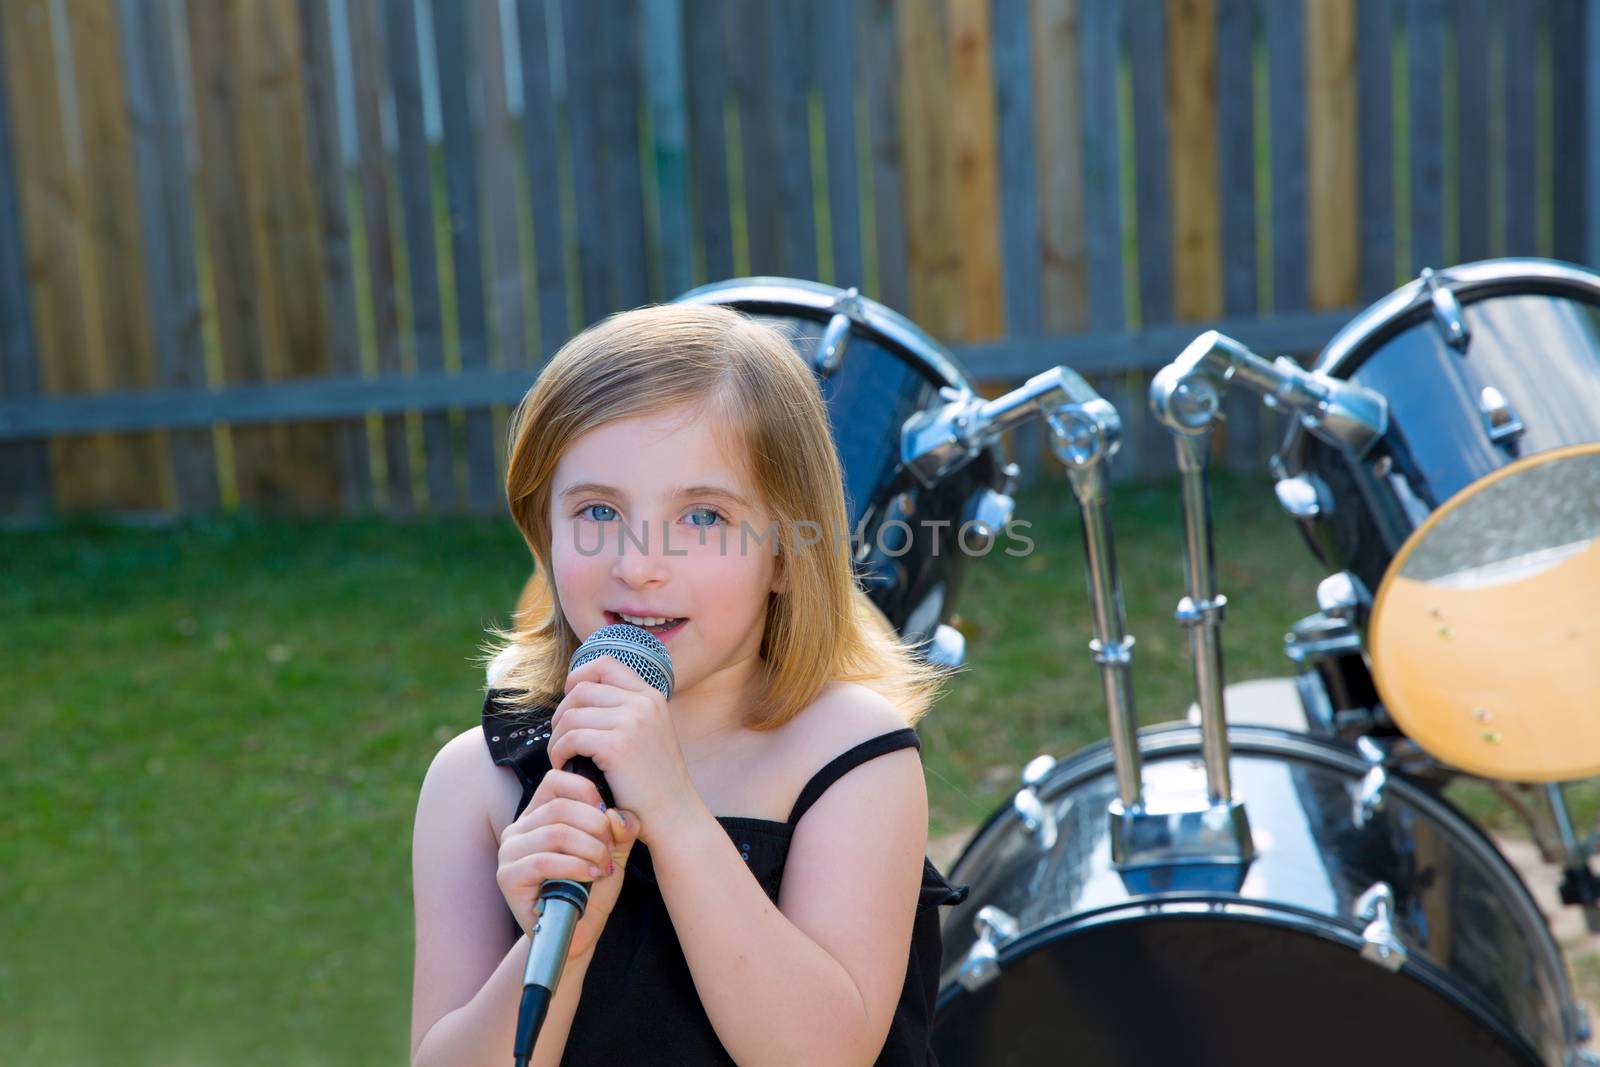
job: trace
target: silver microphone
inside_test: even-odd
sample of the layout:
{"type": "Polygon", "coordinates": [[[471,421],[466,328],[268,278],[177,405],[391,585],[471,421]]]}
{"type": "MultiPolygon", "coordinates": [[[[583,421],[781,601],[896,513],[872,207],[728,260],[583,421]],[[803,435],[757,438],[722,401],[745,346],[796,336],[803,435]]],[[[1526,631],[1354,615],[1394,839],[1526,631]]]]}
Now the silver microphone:
{"type": "MultiPolygon", "coordinates": [[[[541,888],[523,981],[523,990],[516,1031],[514,1055],[517,1065],[526,1065],[560,978],[575,928],[584,913],[589,895],[589,883],[559,879],[547,881],[541,888]]],[[[600,656],[611,655],[669,700],[676,680],[667,646],[647,630],[630,624],[618,623],[602,627],[581,643],[569,663],[569,674],[600,656]]],[[[575,756],[562,770],[582,775],[596,785],[608,806],[613,806],[610,791],[600,770],[589,756],[575,756]]]]}

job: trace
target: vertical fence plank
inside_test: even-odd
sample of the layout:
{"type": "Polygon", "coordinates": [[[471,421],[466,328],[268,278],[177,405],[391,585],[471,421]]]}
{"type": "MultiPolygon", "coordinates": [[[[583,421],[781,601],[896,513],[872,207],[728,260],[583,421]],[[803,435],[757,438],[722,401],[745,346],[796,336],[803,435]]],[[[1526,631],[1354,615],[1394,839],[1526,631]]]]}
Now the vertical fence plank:
{"type": "Polygon", "coordinates": [[[1411,274],[1425,267],[1444,267],[1443,215],[1444,187],[1442,129],[1442,62],[1444,14],[1440,0],[1409,0],[1407,11],[1407,30],[1409,57],[1410,133],[1408,140],[1411,156],[1410,206],[1411,220],[1411,274]]]}
{"type": "MultiPolygon", "coordinates": [[[[416,371],[435,374],[444,370],[443,328],[440,284],[437,272],[432,187],[433,168],[424,123],[419,45],[414,0],[388,0],[386,11],[387,48],[394,103],[400,186],[416,371]]],[[[423,412],[422,422],[428,506],[435,511],[450,511],[456,507],[453,455],[448,417],[444,411],[423,412]]]]}
{"type": "MultiPolygon", "coordinates": [[[[329,10],[324,0],[296,0],[301,38],[306,45],[305,82],[309,159],[321,224],[328,312],[329,368],[339,376],[358,376],[361,372],[359,332],[343,162],[339,143],[336,86],[329,10]]],[[[361,420],[337,423],[334,436],[343,509],[348,513],[367,510],[372,507],[371,479],[365,427],[361,420]]]]}
{"type": "Polygon", "coordinates": [[[1117,330],[1125,325],[1122,242],[1124,225],[1121,192],[1120,157],[1116,77],[1121,50],[1120,4],[1113,0],[1080,0],[1080,62],[1087,234],[1089,318],[1093,330],[1117,330]]]}
{"type": "Polygon", "coordinates": [[[1393,289],[1396,276],[1394,226],[1392,57],[1394,20],[1391,0],[1356,0],[1356,54],[1358,155],[1361,163],[1358,172],[1359,287],[1361,300],[1372,301],[1393,289]]]}
{"type": "MultiPolygon", "coordinates": [[[[236,30],[246,117],[234,116],[241,128],[246,181],[252,186],[255,211],[248,219],[263,310],[261,320],[268,377],[275,380],[324,377],[329,373],[328,324],[321,239],[307,156],[301,45],[292,0],[242,6],[236,30]]],[[[336,511],[340,499],[339,472],[329,459],[336,451],[331,425],[316,421],[273,425],[282,464],[270,474],[268,493],[273,506],[319,512],[336,511]]]]}
{"type": "Polygon", "coordinates": [[[1214,71],[1216,64],[1215,31],[1216,21],[1212,0],[1168,0],[1166,7],[1171,46],[1167,50],[1168,118],[1172,207],[1174,312],[1181,319],[1215,317],[1221,313],[1220,190],[1218,183],[1218,114],[1214,71]]]}
{"type": "MultiPolygon", "coordinates": [[[[389,82],[380,29],[378,0],[348,0],[353,101],[358,149],[358,169],[375,361],[379,374],[400,374],[403,369],[400,335],[400,314],[390,210],[392,192],[382,117],[389,82]]],[[[409,516],[417,511],[405,415],[391,414],[381,419],[387,512],[397,517],[409,516]]]]}
{"type": "MultiPolygon", "coordinates": [[[[1216,88],[1218,135],[1218,176],[1221,192],[1221,309],[1227,316],[1250,316],[1258,311],[1258,257],[1256,225],[1254,82],[1251,58],[1255,54],[1257,35],[1254,0],[1216,0],[1215,19],[1216,88]]],[[[1259,402],[1243,390],[1232,389],[1227,400],[1225,458],[1230,467],[1245,468],[1254,465],[1261,446],[1262,422],[1259,402]]]]}
{"type": "MultiPolygon", "coordinates": [[[[1586,185],[1591,178],[1586,169],[1584,88],[1585,32],[1587,17],[1583,0],[1551,0],[1549,29],[1553,116],[1552,147],[1552,198],[1553,243],[1551,251],[1555,258],[1575,262],[1583,261],[1586,206],[1586,185]]],[[[1597,117],[1589,114],[1586,121],[1593,124],[1597,117]]]]}
{"type": "MultiPolygon", "coordinates": [[[[201,389],[207,386],[200,301],[182,113],[166,4],[119,0],[125,89],[141,223],[145,292],[161,386],[171,389],[201,389]]],[[[219,505],[216,460],[211,429],[168,431],[175,509],[183,515],[212,511],[219,505]]]]}
{"type": "MultiPolygon", "coordinates": [[[[478,87],[470,70],[491,58],[470,54],[466,8],[454,0],[433,0],[432,9],[438,72],[446,190],[446,209],[451,243],[457,333],[461,366],[465,371],[488,368],[488,332],[482,269],[484,260],[478,199],[478,178],[472,116],[478,87]]],[[[497,512],[499,497],[490,411],[480,408],[465,411],[467,506],[477,515],[497,512]]]]}
{"type": "MultiPolygon", "coordinates": [[[[777,150],[775,171],[770,178],[776,185],[781,272],[792,277],[815,279],[818,272],[815,205],[813,193],[809,103],[813,67],[812,48],[793,47],[793,42],[804,40],[812,22],[812,13],[799,4],[779,3],[774,11],[771,75],[773,86],[773,126],[777,150]]],[[[760,174],[747,174],[746,187],[764,180],[760,174]]]]}
{"type": "MultiPolygon", "coordinates": [[[[92,252],[83,281],[86,295],[93,292],[90,345],[91,387],[97,391],[136,390],[155,386],[158,379],[150,325],[140,226],[121,58],[121,39],[116,8],[112,3],[79,1],[65,5],[71,46],[80,150],[69,154],[83,168],[75,185],[81,192],[92,252]]],[[[120,510],[170,510],[174,505],[166,433],[111,434],[104,476],[118,483],[105,503],[120,510]]]]}
{"type": "Polygon", "coordinates": [[[1307,189],[1311,212],[1311,306],[1320,310],[1347,307],[1356,302],[1358,289],[1357,232],[1351,221],[1357,217],[1357,173],[1354,11],[1344,0],[1311,0],[1307,9],[1307,189]]]}
{"type": "Polygon", "coordinates": [[[1088,324],[1086,263],[1084,165],[1080,103],[1078,0],[1037,0],[1032,38],[1038,185],[1039,240],[1041,252],[1041,323],[1045,332],[1056,333],[1082,329],[1088,324]]]}
{"type": "Polygon", "coordinates": [[[825,0],[820,12],[821,40],[827,43],[815,55],[817,81],[822,103],[829,229],[832,258],[831,281],[842,287],[865,288],[858,168],[856,109],[856,88],[857,28],[850,0],[825,0]]]}
{"type": "Polygon", "coordinates": [[[1308,282],[1306,233],[1308,218],[1306,195],[1304,85],[1305,73],[1304,0],[1283,0],[1265,5],[1265,35],[1268,69],[1272,239],[1273,308],[1277,311],[1297,311],[1307,306],[1308,282]]]}
{"type": "Polygon", "coordinates": [[[492,280],[486,296],[492,308],[494,328],[488,363],[498,367],[522,367],[531,364],[523,307],[523,275],[520,243],[518,149],[516,124],[508,104],[504,52],[515,45],[501,19],[500,4],[492,2],[472,5],[469,9],[472,51],[478,58],[477,73],[481,81],[482,120],[479,125],[487,238],[490,244],[492,280]]]}
{"type": "Polygon", "coordinates": [[[725,0],[687,0],[687,25],[694,29],[686,34],[689,121],[692,150],[689,163],[692,174],[695,231],[699,236],[703,252],[696,282],[728,279],[734,275],[733,243],[726,130],[727,76],[728,63],[725,45],[725,0]]]}
{"type": "Polygon", "coordinates": [[[1166,71],[1167,33],[1165,4],[1135,2],[1125,12],[1131,58],[1135,183],[1135,218],[1141,325],[1164,323],[1172,319],[1172,192],[1168,168],[1168,128],[1166,71]]]}
{"type": "Polygon", "coordinates": [[[1527,4],[1508,4],[1501,10],[1503,39],[1505,43],[1504,75],[1505,79],[1505,189],[1503,255],[1514,256],[1537,255],[1536,222],[1537,175],[1536,152],[1537,110],[1535,96],[1536,61],[1535,8],[1527,4]]]}
{"type": "MultiPolygon", "coordinates": [[[[241,143],[242,81],[234,30],[235,9],[213,4],[187,4],[187,12],[200,160],[201,198],[210,278],[225,384],[238,384],[262,380],[267,376],[257,272],[248,230],[240,221],[259,209],[246,178],[247,165],[241,143]]],[[[280,460],[269,426],[239,426],[230,428],[233,462],[232,478],[241,504],[270,503],[280,460]]]]}
{"type": "MultiPolygon", "coordinates": [[[[557,135],[557,117],[550,62],[550,40],[544,0],[523,0],[517,10],[524,107],[523,132],[534,241],[540,362],[549,358],[566,339],[571,329],[567,291],[566,242],[561,204],[560,156],[557,135]]],[[[579,204],[589,204],[593,189],[578,190],[579,204]]],[[[577,149],[574,144],[571,158],[576,178],[577,149]]]]}
{"type": "Polygon", "coordinates": [[[949,0],[948,44],[952,86],[953,154],[950,160],[957,226],[952,236],[959,251],[962,337],[970,341],[996,338],[1004,331],[1004,301],[1000,261],[995,82],[989,19],[989,0],[949,0]]]}
{"type": "Polygon", "coordinates": [[[773,75],[769,60],[775,47],[776,21],[775,0],[745,0],[732,8],[725,29],[731,64],[731,82],[737,108],[739,163],[744,202],[743,225],[749,274],[779,274],[783,270],[776,187],[773,180],[778,168],[773,75]]]}
{"type": "Polygon", "coordinates": [[[1030,20],[1027,0],[994,0],[991,6],[999,155],[1000,202],[1003,268],[1001,277],[1005,311],[1005,332],[1014,337],[1041,333],[1040,282],[1040,215],[1037,191],[1038,167],[1034,144],[1034,76],[1030,45],[1030,20]]]}
{"type": "Polygon", "coordinates": [[[905,167],[899,105],[900,62],[894,0],[871,0],[863,19],[863,46],[860,51],[869,125],[875,283],[868,289],[885,305],[907,313],[911,305],[906,224],[905,167]]]}
{"type": "Polygon", "coordinates": [[[601,18],[597,7],[586,0],[568,0],[560,9],[566,77],[566,112],[574,204],[574,224],[578,256],[582,326],[595,322],[617,307],[611,291],[608,258],[610,253],[609,228],[603,186],[602,139],[599,117],[593,105],[602,76],[597,42],[601,18]]]}
{"type": "Polygon", "coordinates": [[[635,0],[606,0],[599,4],[601,23],[599,36],[586,45],[599,51],[600,67],[590,69],[598,78],[593,97],[588,99],[569,93],[569,105],[593,107],[598,113],[598,131],[605,209],[609,236],[608,255],[613,291],[606,313],[642,305],[652,298],[644,206],[639,120],[641,96],[639,74],[640,56],[638,8],[635,0]]]}
{"type": "Polygon", "coordinates": [[[963,337],[962,254],[955,237],[957,192],[950,187],[954,177],[951,120],[952,99],[942,6],[910,0],[901,0],[896,11],[900,58],[902,129],[904,145],[908,261],[912,318],[936,336],[947,341],[963,337]]]}
{"type": "Polygon", "coordinates": [[[1456,9],[1456,60],[1457,128],[1456,155],[1452,163],[1457,180],[1458,260],[1467,262],[1489,257],[1489,198],[1490,142],[1489,71],[1490,48],[1488,0],[1459,0],[1456,9]]]}
{"type": "MultiPolygon", "coordinates": [[[[0,66],[0,395],[8,399],[27,399],[40,395],[39,355],[30,300],[27,255],[17,161],[13,146],[10,99],[14,92],[8,74],[16,69],[8,60],[7,42],[12,31],[0,20],[0,66]]],[[[0,443],[0,518],[18,516],[30,518],[44,514],[51,506],[49,449],[44,440],[0,443]]]]}
{"type": "Polygon", "coordinates": [[[671,299],[683,293],[692,283],[690,211],[688,180],[688,121],[684,66],[684,30],[682,0],[644,0],[642,11],[645,78],[651,118],[656,189],[662,298],[671,299]]]}

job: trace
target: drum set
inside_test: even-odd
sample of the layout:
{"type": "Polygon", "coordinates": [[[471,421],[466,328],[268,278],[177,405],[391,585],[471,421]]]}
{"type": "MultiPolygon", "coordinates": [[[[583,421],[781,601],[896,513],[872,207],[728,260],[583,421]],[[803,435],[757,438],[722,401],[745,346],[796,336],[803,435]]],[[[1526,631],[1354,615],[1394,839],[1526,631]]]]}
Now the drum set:
{"type": "Polygon", "coordinates": [[[1171,432],[1181,477],[1186,583],[1175,613],[1193,653],[1198,721],[1138,728],[1109,507],[1107,464],[1119,447],[1119,414],[1068,367],[1055,367],[994,401],[980,398],[951,352],[905,318],[852,290],[781,278],[739,279],[701,287],[679,299],[732,306],[783,327],[813,368],[830,407],[847,485],[856,569],[869,595],[907,640],[940,662],[960,663],[963,639],[948,623],[974,543],[993,543],[1011,523],[1018,467],[1003,460],[1001,434],[1040,418],[1082,510],[1094,657],[1102,676],[1109,737],[1060,761],[1043,754],[1025,767],[1015,796],[978,830],[948,874],[971,894],[947,914],[934,1049],[945,1066],[964,1064],[1596,1064],[1559,947],[1529,891],[1489,837],[1441,794],[1461,776],[1487,781],[1532,823],[1546,857],[1564,869],[1563,897],[1600,928],[1600,883],[1588,867],[1594,839],[1577,834],[1562,785],[1600,773],[1600,276],[1553,260],[1502,259],[1425,272],[1350,321],[1308,370],[1286,356],[1270,361],[1214,330],[1198,337],[1151,381],[1150,411],[1171,432]],[[1274,691],[1297,728],[1230,721],[1207,476],[1212,436],[1229,390],[1240,387],[1287,415],[1290,428],[1271,463],[1277,497],[1329,573],[1284,645],[1295,681],[1274,691]]]}

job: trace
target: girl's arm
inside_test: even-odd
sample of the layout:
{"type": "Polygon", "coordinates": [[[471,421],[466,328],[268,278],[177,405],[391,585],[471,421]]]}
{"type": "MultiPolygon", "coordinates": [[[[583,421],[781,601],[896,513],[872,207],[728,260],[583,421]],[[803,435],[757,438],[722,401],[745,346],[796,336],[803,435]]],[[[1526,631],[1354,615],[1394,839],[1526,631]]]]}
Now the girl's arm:
{"type": "Polygon", "coordinates": [[[656,875],[704,1008],[726,1050],[743,1066],[872,1064],[882,1050],[904,983],[927,838],[926,792],[920,760],[914,750],[900,750],[865,762],[830,787],[799,822],[790,847],[777,908],[752,876],[727,832],[703,807],[651,835],[656,875]]]}
{"type": "MultiPolygon", "coordinates": [[[[507,949],[511,917],[496,881],[499,841],[487,814],[492,804],[509,811],[519,798],[507,775],[508,792],[486,794],[485,784],[500,785],[502,770],[494,766],[477,727],[450,741],[433,761],[421,788],[414,830],[413,877],[416,936],[411,1046],[413,1067],[435,1064],[504,1066],[510,1059],[529,939],[524,935],[507,949]]],[[[591,956],[585,955],[567,963],[532,1058],[535,1065],[554,1067],[561,1058],[591,956]]]]}

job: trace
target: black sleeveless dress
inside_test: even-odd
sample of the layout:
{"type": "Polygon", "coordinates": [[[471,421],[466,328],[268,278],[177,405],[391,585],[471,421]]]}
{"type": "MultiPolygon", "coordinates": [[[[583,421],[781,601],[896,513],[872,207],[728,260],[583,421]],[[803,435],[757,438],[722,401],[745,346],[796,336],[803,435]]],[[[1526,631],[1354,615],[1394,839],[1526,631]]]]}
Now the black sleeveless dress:
{"type": "MultiPolygon", "coordinates": [[[[694,988],[692,977],[655,879],[647,846],[636,841],[629,857],[620,894],[596,946],[562,1060],[563,1067],[631,1064],[718,1065],[735,1063],[718,1039],[694,988]],[[649,1027],[618,1025],[618,1020],[651,1019],[649,1027]]],[[[905,982],[885,1044],[876,1063],[880,1067],[928,1067],[937,1063],[928,1043],[942,952],[939,907],[964,901],[969,887],[955,887],[925,858],[905,982]]],[[[868,759],[905,747],[921,747],[915,731],[907,727],[865,741],[828,763],[806,784],[786,822],[742,817],[717,817],[769,898],[776,904],[791,836],[801,817],[833,782],[868,759]]],[[[495,763],[513,767],[523,788],[516,815],[526,808],[541,777],[552,767],[546,750],[550,712],[507,714],[492,689],[486,697],[483,714],[484,737],[495,763]]],[[[507,909],[508,920],[516,937],[523,930],[507,909]]]]}

